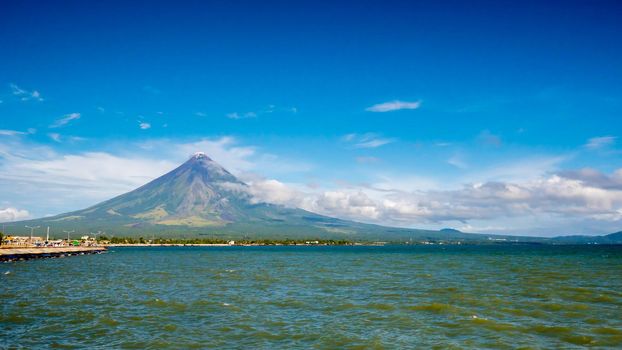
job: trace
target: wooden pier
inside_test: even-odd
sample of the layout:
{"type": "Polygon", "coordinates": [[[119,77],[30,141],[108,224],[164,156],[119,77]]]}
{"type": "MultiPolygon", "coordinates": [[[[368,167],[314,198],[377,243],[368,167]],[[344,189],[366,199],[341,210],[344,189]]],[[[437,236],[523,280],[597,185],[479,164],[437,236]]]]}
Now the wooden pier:
{"type": "Polygon", "coordinates": [[[107,247],[32,247],[28,248],[4,248],[0,249],[0,262],[24,260],[32,259],[60,257],[76,255],[93,254],[98,254],[106,251],[107,247]]]}

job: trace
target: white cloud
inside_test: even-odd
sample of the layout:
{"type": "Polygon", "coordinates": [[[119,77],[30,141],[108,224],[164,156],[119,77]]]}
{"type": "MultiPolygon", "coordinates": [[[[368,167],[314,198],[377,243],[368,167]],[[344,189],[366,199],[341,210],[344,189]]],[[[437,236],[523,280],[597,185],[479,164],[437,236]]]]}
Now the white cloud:
{"type": "Polygon", "coordinates": [[[16,136],[28,134],[26,132],[16,131],[14,130],[0,129],[0,136],[16,136]]]}
{"type": "Polygon", "coordinates": [[[28,218],[31,214],[26,210],[21,210],[16,208],[10,207],[6,207],[8,208],[0,209],[0,222],[9,222],[28,218]]]}
{"type": "Polygon", "coordinates": [[[151,128],[151,124],[147,122],[139,122],[139,128],[142,130],[146,130],[151,128]]]}
{"type": "Polygon", "coordinates": [[[35,90],[32,91],[28,91],[19,87],[15,84],[10,84],[10,87],[13,95],[17,97],[22,101],[34,100],[37,101],[42,101],[44,100],[39,91],[35,90]]]}
{"type": "Polygon", "coordinates": [[[359,142],[354,145],[355,148],[375,148],[394,142],[394,140],[392,139],[380,138],[373,138],[375,139],[371,139],[359,142]]]}
{"type": "Polygon", "coordinates": [[[586,144],[585,143],[585,147],[592,150],[601,149],[612,145],[615,144],[616,138],[617,137],[611,136],[602,136],[600,137],[596,137],[590,138],[586,144]]]}
{"type": "Polygon", "coordinates": [[[258,115],[254,112],[250,112],[242,113],[234,112],[226,115],[228,119],[241,119],[256,118],[257,116],[258,115]]]}
{"type": "Polygon", "coordinates": [[[272,179],[255,179],[249,182],[249,192],[256,200],[297,207],[330,216],[386,225],[435,228],[450,226],[485,228],[491,232],[514,234],[534,234],[539,235],[605,233],[617,231],[622,224],[622,168],[609,175],[590,169],[575,171],[556,171],[557,166],[565,157],[542,157],[516,161],[515,165],[503,164],[469,175],[473,179],[481,179],[464,185],[446,183],[439,180],[420,178],[381,178],[370,184],[339,183],[337,188],[328,190],[324,187],[282,182],[272,179]]]}
{"type": "Polygon", "coordinates": [[[377,134],[373,133],[357,134],[354,133],[345,135],[340,139],[343,141],[351,144],[353,148],[376,148],[388,144],[395,142],[396,140],[392,138],[386,138],[382,137],[377,134]]]}
{"type": "MultiPolygon", "coordinates": [[[[235,120],[243,119],[256,118],[262,115],[274,113],[285,113],[296,114],[299,110],[295,107],[279,107],[275,105],[269,105],[265,108],[261,109],[256,112],[250,111],[252,112],[234,112],[226,114],[226,117],[230,119],[237,119],[235,120]]],[[[202,116],[206,116],[200,112],[195,115],[202,116]]]]}
{"type": "Polygon", "coordinates": [[[411,110],[418,109],[421,105],[421,101],[417,101],[411,102],[395,100],[391,101],[374,105],[370,107],[366,108],[366,111],[373,112],[387,112],[406,109],[411,110]]]}
{"type": "Polygon", "coordinates": [[[65,115],[61,118],[57,120],[52,124],[48,127],[52,128],[56,128],[64,126],[71,122],[71,121],[79,119],[82,115],[79,113],[71,113],[65,115]]]}
{"type": "Polygon", "coordinates": [[[13,95],[19,96],[22,95],[27,94],[27,91],[24,90],[20,88],[16,85],[14,84],[10,84],[10,85],[13,95]]]}
{"type": "Polygon", "coordinates": [[[278,112],[287,113],[292,113],[294,114],[298,112],[298,109],[295,107],[278,107],[275,105],[269,105],[268,107],[258,113],[261,114],[266,114],[278,112]]]}

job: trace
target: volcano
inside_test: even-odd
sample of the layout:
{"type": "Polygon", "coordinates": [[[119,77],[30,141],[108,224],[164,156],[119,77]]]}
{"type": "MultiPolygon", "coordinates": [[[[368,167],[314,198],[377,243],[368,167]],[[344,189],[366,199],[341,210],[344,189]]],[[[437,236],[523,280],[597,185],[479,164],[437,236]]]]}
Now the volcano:
{"type": "Polygon", "coordinates": [[[321,215],[301,209],[266,203],[257,203],[248,192],[248,186],[205,154],[197,153],[176,169],[132,191],[85,209],[45,218],[25,221],[17,223],[32,226],[50,227],[52,231],[71,230],[82,232],[104,231],[110,234],[129,236],[192,237],[203,236],[229,238],[306,238],[364,240],[389,240],[417,238],[449,238],[474,236],[456,231],[450,234],[446,232],[385,227],[344,220],[321,215]]]}

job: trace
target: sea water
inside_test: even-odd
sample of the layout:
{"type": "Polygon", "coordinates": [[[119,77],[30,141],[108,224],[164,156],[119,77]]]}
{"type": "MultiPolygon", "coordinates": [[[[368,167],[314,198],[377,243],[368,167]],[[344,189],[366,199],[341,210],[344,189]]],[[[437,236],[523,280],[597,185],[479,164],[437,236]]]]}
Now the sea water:
{"type": "Polygon", "coordinates": [[[227,348],[269,349],[292,348],[379,349],[435,348],[444,349],[584,348],[622,348],[622,246],[562,246],[510,245],[505,246],[263,247],[173,247],[111,248],[107,254],[26,261],[0,264],[0,348],[178,349],[227,348]]]}

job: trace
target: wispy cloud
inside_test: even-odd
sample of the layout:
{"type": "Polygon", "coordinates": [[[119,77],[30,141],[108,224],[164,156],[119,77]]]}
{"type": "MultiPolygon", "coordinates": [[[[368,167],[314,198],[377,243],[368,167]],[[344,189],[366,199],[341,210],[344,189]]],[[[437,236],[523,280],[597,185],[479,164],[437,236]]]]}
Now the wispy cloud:
{"type": "Polygon", "coordinates": [[[24,135],[28,133],[14,130],[0,129],[0,136],[15,136],[24,135]]]}
{"type": "Polygon", "coordinates": [[[295,107],[281,107],[274,105],[269,105],[267,108],[259,112],[259,114],[268,113],[284,112],[285,113],[294,113],[294,114],[298,112],[298,109],[295,107]]]}
{"type": "Polygon", "coordinates": [[[17,97],[22,101],[34,100],[35,101],[42,101],[44,100],[39,91],[35,90],[29,91],[21,88],[15,84],[10,84],[10,87],[13,95],[17,97]]]}
{"type": "Polygon", "coordinates": [[[382,103],[374,105],[370,107],[366,108],[366,111],[373,112],[387,112],[399,110],[405,110],[403,109],[411,110],[418,109],[421,105],[421,101],[415,101],[411,102],[405,101],[396,100],[382,103]]]}
{"type": "Polygon", "coordinates": [[[53,141],[57,142],[61,142],[61,135],[58,133],[48,133],[48,135],[53,141]]]}
{"type": "Polygon", "coordinates": [[[375,148],[394,142],[394,140],[392,139],[378,138],[373,138],[375,139],[371,139],[364,141],[359,142],[354,145],[355,148],[375,148]]]}
{"type": "Polygon", "coordinates": [[[345,142],[350,143],[352,148],[376,148],[388,144],[392,143],[396,141],[396,139],[390,138],[385,138],[375,133],[370,133],[360,134],[353,133],[347,134],[340,139],[345,142]]]}
{"type": "Polygon", "coordinates": [[[255,118],[257,117],[257,113],[253,112],[249,112],[243,113],[234,112],[226,115],[228,119],[237,119],[235,120],[242,119],[255,118]]]}
{"type": "Polygon", "coordinates": [[[62,135],[59,133],[48,133],[47,136],[52,140],[59,143],[64,142],[68,142],[72,143],[76,142],[85,141],[86,139],[87,138],[76,136],[72,136],[62,135]]]}
{"type": "Polygon", "coordinates": [[[196,112],[195,115],[199,117],[206,117],[207,115],[206,113],[202,112],[196,112]]]}
{"type": "Polygon", "coordinates": [[[462,169],[466,169],[468,166],[464,160],[463,157],[457,154],[456,154],[452,156],[447,160],[447,163],[457,168],[462,169]]]}
{"type": "MultiPolygon", "coordinates": [[[[232,119],[243,119],[256,118],[262,115],[276,113],[287,113],[294,114],[298,113],[298,109],[295,107],[281,107],[274,105],[268,105],[267,107],[256,112],[252,111],[248,112],[234,112],[226,114],[227,118],[232,119]]],[[[199,115],[199,113],[195,114],[199,116],[205,116],[203,115],[199,115]]]]}
{"type": "Polygon", "coordinates": [[[616,137],[612,136],[602,136],[600,137],[596,137],[590,138],[586,144],[585,143],[585,147],[591,150],[595,150],[605,148],[613,145],[616,141],[616,137]]]}
{"type": "Polygon", "coordinates": [[[151,124],[147,122],[139,122],[139,128],[142,130],[146,130],[151,128],[151,124]]]}
{"type": "Polygon", "coordinates": [[[52,128],[56,128],[64,126],[71,122],[71,121],[79,119],[81,117],[81,113],[70,113],[57,120],[52,124],[48,127],[52,128]]]}

